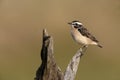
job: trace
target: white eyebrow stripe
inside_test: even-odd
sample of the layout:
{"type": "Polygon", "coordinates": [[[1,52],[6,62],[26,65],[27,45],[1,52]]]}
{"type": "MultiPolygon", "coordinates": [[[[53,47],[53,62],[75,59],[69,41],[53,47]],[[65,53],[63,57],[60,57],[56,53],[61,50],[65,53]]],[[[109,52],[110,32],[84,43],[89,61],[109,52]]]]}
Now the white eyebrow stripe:
{"type": "Polygon", "coordinates": [[[74,22],[80,25],[82,25],[82,23],[78,22],[74,22]]]}

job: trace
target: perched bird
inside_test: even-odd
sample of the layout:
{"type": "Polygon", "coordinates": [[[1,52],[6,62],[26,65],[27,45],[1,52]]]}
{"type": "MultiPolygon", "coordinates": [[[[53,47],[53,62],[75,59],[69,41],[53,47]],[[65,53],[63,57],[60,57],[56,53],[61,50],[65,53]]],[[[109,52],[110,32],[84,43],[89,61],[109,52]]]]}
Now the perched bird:
{"type": "Polygon", "coordinates": [[[71,34],[73,38],[78,44],[82,44],[84,46],[81,48],[84,48],[88,46],[89,45],[96,45],[101,48],[103,47],[100,45],[98,40],[85,28],[81,22],[77,21],[73,21],[69,23],[67,23],[71,25],[71,34]]]}

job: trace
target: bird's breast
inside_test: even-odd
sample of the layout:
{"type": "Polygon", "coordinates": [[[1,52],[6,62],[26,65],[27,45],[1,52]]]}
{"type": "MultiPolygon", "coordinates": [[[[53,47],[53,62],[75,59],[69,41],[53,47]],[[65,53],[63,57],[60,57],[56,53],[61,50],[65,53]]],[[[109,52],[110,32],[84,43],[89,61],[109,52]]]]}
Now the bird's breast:
{"type": "Polygon", "coordinates": [[[88,40],[87,37],[83,36],[77,29],[71,29],[71,34],[73,38],[77,43],[82,44],[88,44],[88,40]]]}

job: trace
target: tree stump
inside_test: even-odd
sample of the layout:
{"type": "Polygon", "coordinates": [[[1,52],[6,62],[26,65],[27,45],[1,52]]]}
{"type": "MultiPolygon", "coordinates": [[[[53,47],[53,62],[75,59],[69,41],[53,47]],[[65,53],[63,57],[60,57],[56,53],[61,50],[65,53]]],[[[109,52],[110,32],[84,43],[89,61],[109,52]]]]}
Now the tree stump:
{"type": "Polygon", "coordinates": [[[63,75],[63,73],[59,67],[56,63],[55,58],[54,60],[53,47],[53,38],[50,36],[48,34],[45,28],[43,31],[43,40],[41,52],[41,58],[42,62],[40,66],[36,72],[36,75],[35,80],[74,80],[74,78],[75,78],[79,63],[80,59],[82,55],[82,53],[78,50],[77,52],[73,57],[69,63],[67,69],[66,67],[66,71],[65,71],[63,75]]]}

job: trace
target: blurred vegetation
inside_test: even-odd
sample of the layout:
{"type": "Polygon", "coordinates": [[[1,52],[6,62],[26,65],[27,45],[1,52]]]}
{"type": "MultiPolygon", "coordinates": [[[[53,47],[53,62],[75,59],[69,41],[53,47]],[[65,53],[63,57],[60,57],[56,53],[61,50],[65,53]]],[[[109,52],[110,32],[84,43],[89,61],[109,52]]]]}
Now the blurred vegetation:
{"type": "Polygon", "coordinates": [[[53,36],[54,38],[54,50],[55,58],[58,64],[62,69],[64,71],[69,61],[74,54],[79,48],[80,46],[75,43],[72,39],[70,35],[69,29],[70,29],[69,25],[67,23],[73,20],[80,20],[89,30],[91,32],[94,34],[104,47],[105,48],[101,49],[95,46],[90,46],[87,51],[85,56],[82,58],[77,75],[76,80],[120,80],[120,49],[119,45],[120,43],[120,36],[119,38],[120,30],[120,1],[118,0],[0,0],[0,80],[31,80],[35,77],[35,73],[37,69],[40,64],[40,52],[42,39],[42,32],[43,28],[47,28],[49,34],[53,36]]]}

